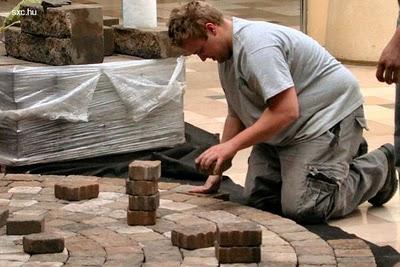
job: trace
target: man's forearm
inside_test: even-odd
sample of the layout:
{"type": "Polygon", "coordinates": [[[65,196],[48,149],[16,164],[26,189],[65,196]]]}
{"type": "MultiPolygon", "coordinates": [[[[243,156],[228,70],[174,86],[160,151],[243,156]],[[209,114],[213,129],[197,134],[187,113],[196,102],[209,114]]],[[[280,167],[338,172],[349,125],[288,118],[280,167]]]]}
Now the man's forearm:
{"type": "Polygon", "coordinates": [[[223,143],[231,139],[239,133],[245,128],[240,119],[232,115],[230,115],[228,114],[225,121],[223,133],[221,140],[221,143],[223,143]]]}

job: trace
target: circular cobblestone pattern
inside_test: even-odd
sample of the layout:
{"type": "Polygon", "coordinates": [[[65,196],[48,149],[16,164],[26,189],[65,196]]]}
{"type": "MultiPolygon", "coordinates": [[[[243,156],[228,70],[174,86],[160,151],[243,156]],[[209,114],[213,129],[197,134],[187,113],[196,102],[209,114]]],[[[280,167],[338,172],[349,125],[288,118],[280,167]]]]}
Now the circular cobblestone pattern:
{"type": "Polygon", "coordinates": [[[359,239],[332,240],[328,242],[292,221],[273,214],[219,199],[223,194],[208,195],[188,194],[189,185],[159,182],[160,196],[160,206],[157,212],[157,223],[152,226],[128,226],[126,221],[128,202],[128,197],[125,193],[125,179],[78,176],[49,176],[10,174],[4,176],[0,174],[0,207],[8,207],[10,216],[45,216],[45,231],[63,236],[65,240],[65,250],[61,253],[32,255],[24,253],[22,242],[23,235],[6,235],[6,226],[0,227],[0,266],[39,266],[53,267],[60,266],[110,266],[114,267],[125,266],[161,267],[190,266],[200,267],[211,266],[285,266],[289,267],[302,266],[376,266],[374,258],[367,244],[359,239]],[[179,249],[171,244],[171,229],[179,225],[190,226],[205,221],[217,224],[230,222],[251,221],[257,223],[262,229],[261,263],[255,264],[218,264],[213,247],[194,250],[179,249]],[[100,185],[100,195],[95,199],[71,202],[54,198],[54,183],[69,179],[97,181],[100,185]]]}

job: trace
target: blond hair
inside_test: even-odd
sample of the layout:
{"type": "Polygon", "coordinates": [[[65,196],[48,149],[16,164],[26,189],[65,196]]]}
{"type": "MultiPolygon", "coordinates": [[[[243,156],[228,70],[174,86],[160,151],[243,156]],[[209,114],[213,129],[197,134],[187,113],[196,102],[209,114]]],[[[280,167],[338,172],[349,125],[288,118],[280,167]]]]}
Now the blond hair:
{"type": "Polygon", "coordinates": [[[178,8],[174,8],[171,12],[168,24],[168,34],[174,44],[178,46],[182,46],[184,41],[190,38],[197,39],[207,39],[207,32],[205,26],[206,23],[210,22],[220,26],[223,22],[223,15],[221,12],[210,5],[202,1],[192,1],[178,8]]]}

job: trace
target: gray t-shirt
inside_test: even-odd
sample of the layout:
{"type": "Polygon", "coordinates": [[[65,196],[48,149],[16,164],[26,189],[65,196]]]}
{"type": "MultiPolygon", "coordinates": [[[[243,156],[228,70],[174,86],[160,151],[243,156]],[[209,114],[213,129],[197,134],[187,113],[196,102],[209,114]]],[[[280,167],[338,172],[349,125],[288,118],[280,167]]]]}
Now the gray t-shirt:
{"type": "Polygon", "coordinates": [[[262,21],[250,21],[233,17],[233,54],[231,59],[219,65],[219,76],[227,99],[229,112],[239,118],[246,127],[250,127],[261,115],[268,106],[268,99],[293,86],[296,88],[300,110],[300,117],[289,127],[265,142],[272,145],[284,145],[300,143],[318,137],[339,122],[362,104],[363,100],[358,84],[354,76],[349,71],[314,40],[301,32],[290,28],[262,21]]]}

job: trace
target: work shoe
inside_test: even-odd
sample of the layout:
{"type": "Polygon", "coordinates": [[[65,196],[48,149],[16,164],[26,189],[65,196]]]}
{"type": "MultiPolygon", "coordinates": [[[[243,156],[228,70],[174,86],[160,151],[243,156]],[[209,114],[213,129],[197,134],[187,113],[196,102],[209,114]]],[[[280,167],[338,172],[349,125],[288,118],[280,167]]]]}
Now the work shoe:
{"type": "Polygon", "coordinates": [[[396,175],[394,159],[394,149],[393,145],[388,143],[383,145],[378,149],[382,151],[385,155],[387,159],[388,163],[388,172],[386,180],[384,185],[380,191],[372,198],[368,201],[374,206],[381,206],[390,200],[396,192],[398,187],[398,181],[396,175]]]}

